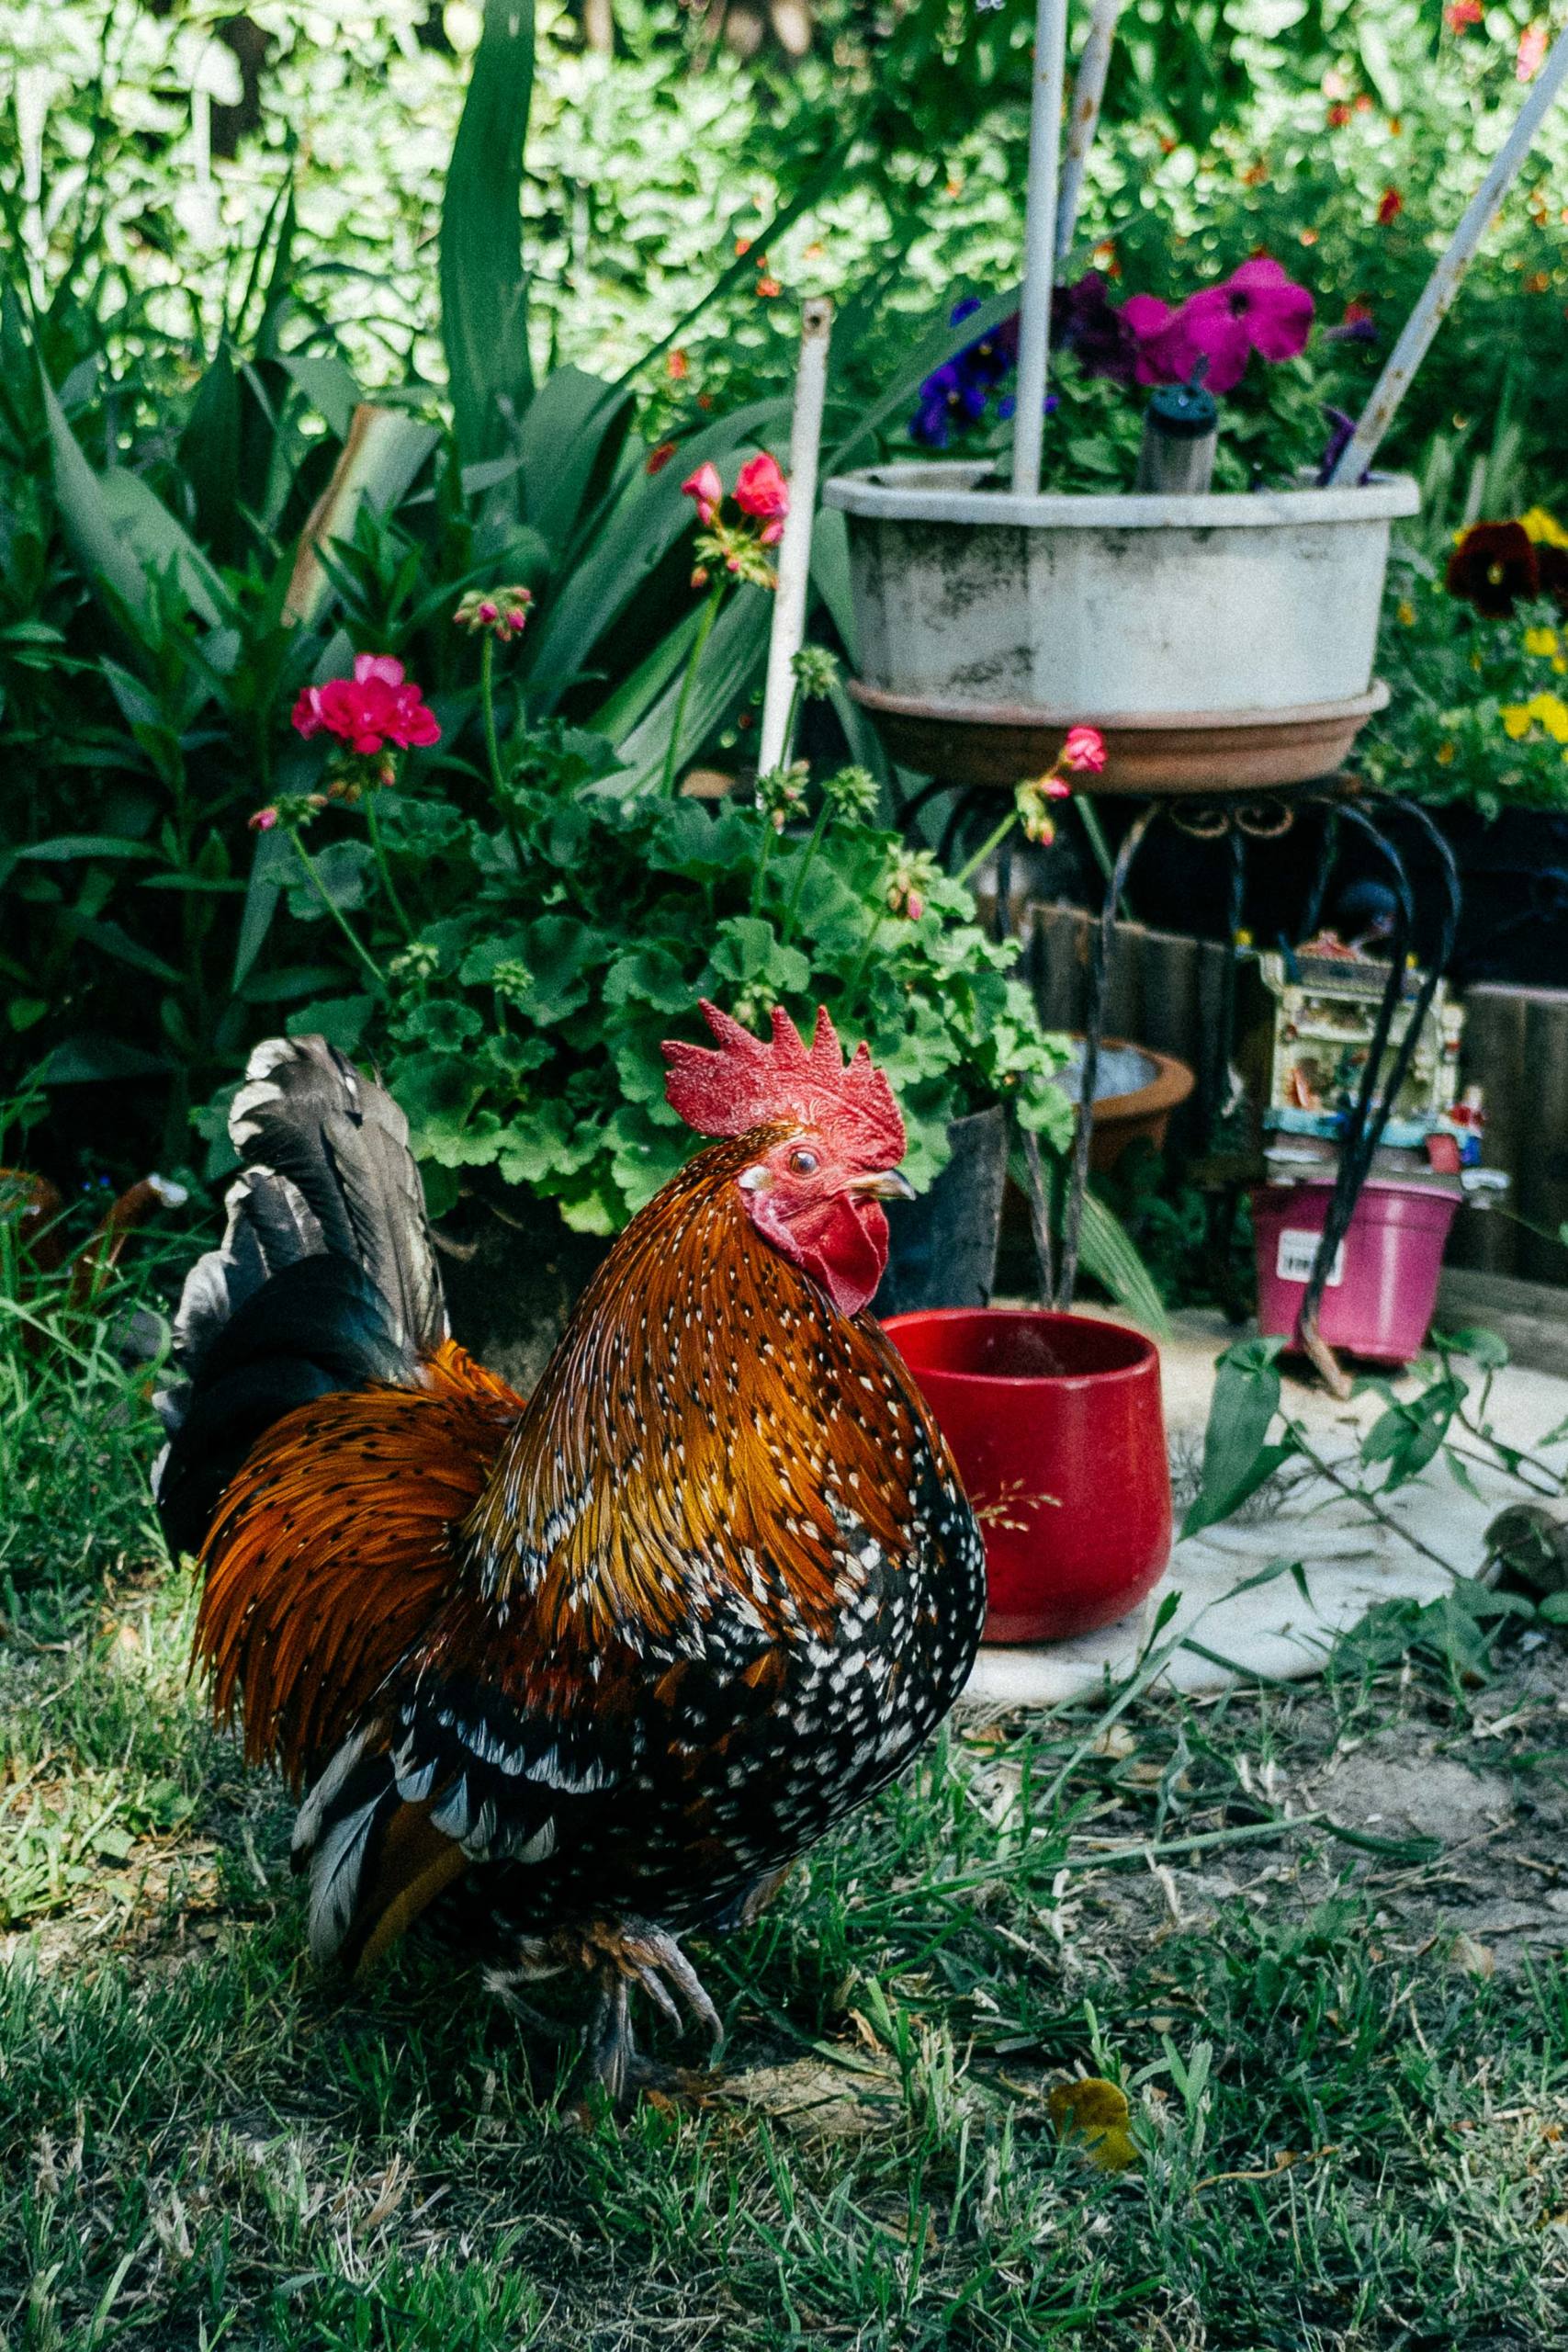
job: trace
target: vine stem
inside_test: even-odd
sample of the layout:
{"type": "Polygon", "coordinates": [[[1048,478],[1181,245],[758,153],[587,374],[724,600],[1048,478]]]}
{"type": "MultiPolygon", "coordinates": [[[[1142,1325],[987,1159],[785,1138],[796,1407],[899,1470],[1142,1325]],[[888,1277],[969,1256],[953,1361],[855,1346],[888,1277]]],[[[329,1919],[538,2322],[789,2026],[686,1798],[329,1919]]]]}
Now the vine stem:
{"type": "Polygon", "coordinates": [[[504,789],[495,717],[493,682],[494,658],[494,639],[487,630],[481,648],[481,697],[484,730],[492,786],[499,802],[504,789]]]}
{"type": "Polygon", "coordinates": [[[386,992],[385,976],[327,891],[316,865],[305,847],[298,827],[290,825],[287,830],[298,857],[323,906],[344,935],[355,954],[374,981],[378,991],[386,992]]]}
{"type": "Polygon", "coordinates": [[[792,939],[807,876],[823,840],[831,814],[831,804],[825,797],[813,830],[807,842],[785,910],[781,929],[781,944],[788,944],[792,939]]]}
{"type": "MultiPolygon", "coordinates": [[[[1486,1417],[1495,1375],[1495,1369],[1486,1369],[1472,1417],[1462,1401],[1457,1406],[1455,1419],[1476,1441],[1489,1449],[1504,1468],[1525,1484],[1519,1465],[1528,1464],[1550,1483],[1550,1492],[1560,1498],[1568,1487],[1568,1475],[1555,1470],[1550,1463],[1529,1449],[1506,1447],[1493,1435],[1486,1417]]],[[[1547,1238],[1558,1238],[1540,1227],[1531,1227],[1547,1238]]],[[[1448,1351],[1442,1351],[1445,1366],[1449,1360],[1448,1351]]]]}
{"type": "Polygon", "coordinates": [[[764,881],[777,833],[771,819],[765,820],[762,842],[754,876],[750,909],[750,916],[755,917],[760,914],[764,881]]]}
{"type": "Polygon", "coordinates": [[[1377,1497],[1350,1482],[1309,1442],[1303,1425],[1289,1415],[1282,1415],[1282,1422],[1301,1455],[1338,1491],[1365,1509],[1380,1523],[1454,1578],[1463,1580],[1464,1572],[1440,1555],[1383,1508],[1377,1497]]]}
{"type": "MultiPolygon", "coordinates": [[[[1450,1436],[1444,1441],[1445,1448],[1460,1459],[1494,1472],[1500,1468],[1514,1478],[1531,1495],[1560,1501],[1563,1495],[1563,1483],[1555,1477],[1549,1465],[1526,1453],[1518,1453],[1511,1461],[1499,1453],[1481,1453],[1459,1446],[1450,1436]],[[1524,1476],[1524,1465],[1528,1464],[1551,1481],[1550,1485],[1539,1484],[1524,1476]]],[[[1481,1442],[1495,1447],[1496,1442],[1482,1436],[1481,1442]]],[[[1461,1417],[1461,1426],[1469,1430],[1471,1425],[1461,1417]]]]}
{"type": "Polygon", "coordinates": [[[1017,822],[1016,811],[1011,806],[1001,822],[987,838],[980,847],[964,864],[953,877],[958,886],[964,886],[970,877],[1000,846],[1017,822]]]}
{"type": "Polygon", "coordinates": [[[1087,793],[1078,793],[1074,796],[1078,815],[1104,881],[1110,883],[1113,871],[1113,861],[1105,834],[1087,793]]]}
{"type": "Polygon", "coordinates": [[[786,715],[784,745],[779,764],[787,767],[792,754],[803,696],[800,680],[795,677],[786,715]]]}
{"type": "Polygon", "coordinates": [[[879,913],[857,963],[843,985],[844,1004],[847,1008],[852,1001],[854,992],[861,983],[874,949],[882,929],[888,918],[887,910],[882,910],[879,913]]]}
{"type": "Polygon", "coordinates": [[[519,881],[523,876],[525,862],[523,847],[508,797],[508,788],[502,763],[495,713],[494,690],[494,637],[487,630],[482,642],[480,687],[485,740],[493,796],[512,845],[519,881]]]}
{"type": "Polygon", "coordinates": [[[661,797],[673,797],[680,748],[688,705],[701,659],[723,599],[726,584],[722,577],[713,584],[701,618],[684,673],[665,757],[660,786],[661,797]]]}
{"type": "Polygon", "coordinates": [[[393,882],[376,812],[375,794],[378,787],[373,785],[366,787],[365,797],[367,833],[383,886],[394,915],[407,941],[413,940],[414,931],[393,882]]]}

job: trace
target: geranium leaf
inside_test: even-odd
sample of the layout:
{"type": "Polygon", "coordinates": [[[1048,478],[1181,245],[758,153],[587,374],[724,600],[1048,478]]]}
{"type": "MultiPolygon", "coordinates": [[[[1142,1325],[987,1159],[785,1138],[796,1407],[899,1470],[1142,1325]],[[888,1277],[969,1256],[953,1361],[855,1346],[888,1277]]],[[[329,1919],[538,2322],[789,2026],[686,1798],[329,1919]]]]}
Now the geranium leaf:
{"type": "Polygon", "coordinates": [[[377,1000],[369,994],[356,994],[334,999],[316,1000],[288,1016],[285,1026],[290,1035],[320,1034],[333,1046],[346,1055],[353,1055],[358,1048],[377,1000]]]}

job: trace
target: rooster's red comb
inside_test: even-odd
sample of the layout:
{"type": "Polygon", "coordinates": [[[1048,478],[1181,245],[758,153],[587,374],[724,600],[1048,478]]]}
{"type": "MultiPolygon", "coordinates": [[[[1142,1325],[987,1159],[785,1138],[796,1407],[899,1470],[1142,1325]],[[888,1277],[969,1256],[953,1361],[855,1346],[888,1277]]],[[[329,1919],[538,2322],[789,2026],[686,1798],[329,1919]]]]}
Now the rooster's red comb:
{"type": "Polygon", "coordinates": [[[667,1041],[661,1047],[671,1065],[666,1080],[666,1098],[694,1129],[711,1137],[734,1136],[781,1120],[794,1120],[825,1132],[844,1154],[875,1168],[896,1167],[907,1148],[903,1122],[886,1076],[874,1068],[863,1042],[847,1062],[826,1009],[820,1007],[809,1052],[784,1010],[773,1009],[772,1041],[761,1039],[705,999],[700,1005],[718,1049],[667,1041]]]}

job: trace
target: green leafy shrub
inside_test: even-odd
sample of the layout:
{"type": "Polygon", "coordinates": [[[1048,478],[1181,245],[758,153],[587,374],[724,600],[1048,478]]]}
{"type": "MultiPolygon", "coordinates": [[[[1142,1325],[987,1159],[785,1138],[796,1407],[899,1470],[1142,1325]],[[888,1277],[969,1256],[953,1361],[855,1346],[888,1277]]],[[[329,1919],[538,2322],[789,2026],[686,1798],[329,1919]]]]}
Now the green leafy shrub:
{"type": "MultiPolygon", "coordinates": [[[[848,1046],[864,1039],[897,1091],[909,1130],[911,1180],[921,1186],[946,1162],[948,1121],[999,1099],[1055,1145],[1066,1140],[1071,1112],[1052,1079],[1064,1056],[1041,1035],[1030,998],[1011,972],[1018,950],[985,937],[967,891],[864,817],[875,786],[857,770],[828,779],[813,808],[804,779],[790,775],[749,806],[624,793],[604,737],[555,723],[531,736],[507,784],[502,811],[470,812],[431,785],[373,794],[387,887],[358,829],[358,805],[322,815],[334,838],[308,853],[366,950],[357,957],[332,933],[341,994],[323,982],[288,1025],[325,1031],[345,1048],[372,1051],[410,1118],[434,1207],[451,1201],[461,1171],[482,1170],[556,1202],[569,1226],[610,1234],[651,1196],[699,1143],[663,1101],[663,1038],[703,1033],[696,1001],[705,995],[755,1027],[781,1003],[806,1028],[824,1002],[848,1046]],[[416,922],[400,923],[393,902],[419,908],[416,922]],[[796,823],[779,826],[786,803],[800,806],[796,823]],[[367,959],[386,979],[366,985],[367,959]]],[[[316,885],[279,851],[292,915],[309,920],[316,885]]]]}
{"type": "MultiPolygon", "coordinates": [[[[565,17],[544,10],[536,76],[528,10],[491,8],[463,163],[446,192],[446,315],[429,255],[465,74],[416,0],[340,0],[299,21],[271,17],[256,119],[195,207],[188,132],[210,26],[182,0],[156,17],[128,0],[66,0],[44,20],[0,0],[0,25],[49,102],[0,126],[0,197],[12,237],[0,326],[0,759],[28,784],[0,808],[0,1086],[44,1076],[57,1127],[134,1161],[184,1156],[189,1111],[234,1072],[254,1035],[342,984],[319,897],[280,882],[278,845],[245,833],[247,814],[310,773],[286,719],[299,684],[342,672],[354,650],[398,653],[428,690],[444,732],[423,766],[464,822],[486,806],[479,699],[447,616],[468,584],[509,577],[532,587],[536,610],[502,689],[502,729],[514,747],[553,718],[602,735],[637,784],[659,781],[702,604],[690,590],[690,519],[677,485],[689,466],[783,441],[795,295],[828,288],[838,299],[824,469],[903,451],[918,383],[968,337],[945,321],[963,286],[1006,286],[1018,256],[1030,9],[828,6],[814,55],[788,80],[712,58],[697,73],[669,15],[618,0],[616,58],[589,58],[565,17]]],[[[1314,288],[1323,327],[1367,309],[1382,343],[1336,343],[1332,379],[1295,363],[1263,372],[1229,426],[1225,480],[1277,471],[1313,437],[1321,396],[1353,409],[1519,95],[1514,54],[1527,0],[1505,0],[1462,36],[1409,1],[1337,10],[1144,0],[1124,13],[1073,268],[1092,258],[1127,291],[1180,296],[1265,245],[1314,288]]],[[[1420,378],[1391,458],[1445,429],[1460,471],[1503,404],[1533,497],[1556,496],[1568,363],[1557,190],[1568,134],[1553,120],[1420,378]]],[[[747,749],[738,727],[760,673],[768,598],[742,590],[714,628],[682,749],[747,749]]],[[[1063,372],[1064,406],[1048,438],[1088,485],[1129,468],[1139,402],[1063,372]]],[[[820,518],[814,592],[853,655],[842,527],[820,518]]],[[[1489,791],[1483,749],[1523,757],[1483,714],[1449,772],[1489,791]]],[[[365,903],[367,843],[331,845],[332,888],[365,903]]],[[[1450,736],[1404,750],[1391,730],[1390,775],[1405,777],[1450,736]]]]}
{"type": "MultiPolygon", "coordinates": [[[[710,612],[692,587],[692,511],[679,486],[686,468],[730,460],[784,433],[782,396],[694,418],[676,463],[637,434],[633,388],[566,364],[540,374],[530,348],[517,182],[534,81],[530,11],[494,8],[477,60],[442,219],[450,418],[420,381],[369,403],[335,334],[299,291],[295,204],[285,190],[213,344],[179,346],[147,312],[135,337],[109,331],[103,224],[91,187],[76,193],[80,234],[46,303],[16,275],[0,303],[0,755],[32,786],[0,808],[0,883],[7,900],[0,970],[10,985],[0,1084],[39,1083],[69,1106],[83,1087],[121,1086],[114,1111],[129,1154],[182,1160],[190,1111],[240,1067],[249,1042],[322,986],[320,893],[284,889],[267,841],[252,852],[249,812],[303,786],[311,763],[287,724],[300,687],[344,673],[355,650],[399,656],[423,684],[441,720],[440,763],[460,808],[482,799],[486,752],[472,671],[450,619],[464,590],[502,578],[527,585],[537,609],[506,676],[499,724],[509,740],[554,717],[593,727],[637,788],[661,777],[677,716],[690,753],[722,734],[753,690],[764,655],[770,601],[761,585],[742,585],[714,623],[695,691],[687,693],[688,655],[710,612]],[[280,906],[293,906],[295,930],[274,931],[280,906]]],[[[844,460],[954,339],[938,327],[828,462],[844,460]]],[[[842,532],[823,532],[821,592],[844,609],[842,532]]],[[[329,880],[349,906],[363,895],[353,848],[334,849],[329,880]]]]}
{"type": "MultiPolygon", "coordinates": [[[[54,1091],[130,1081],[129,1147],[182,1159],[190,1109],[237,1067],[251,1038],[320,982],[319,968],[263,960],[281,894],[264,842],[254,862],[244,820],[258,803],[295,787],[308,763],[287,721],[300,686],[341,671],[356,643],[409,659],[441,708],[444,758],[460,778],[480,755],[478,700],[449,623],[458,594],[478,577],[528,582],[543,616],[508,680],[506,725],[558,708],[593,718],[656,772],[679,688],[671,683],[696,620],[679,474],[649,472],[628,389],[562,366],[536,382],[525,342],[492,332],[524,279],[515,187],[533,75],[528,11],[502,12],[481,55],[446,212],[455,430],[421,384],[370,406],[337,340],[301,295],[293,198],[283,196],[212,345],[182,350],[146,311],[133,337],[106,291],[115,232],[90,182],[74,194],[78,234],[46,303],[17,269],[0,303],[0,752],[32,785],[0,813],[0,878],[8,909],[0,967],[10,987],[0,1074],[54,1091]],[[511,214],[497,203],[510,172],[511,214]]],[[[766,598],[734,605],[716,636],[710,695],[693,721],[709,729],[746,690],[764,641],[766,598]]],[[[763,404],[703,424],[691,454],[723,461],[778,423],[780,409],[763,404]]],[[[352,858],[344,853],[335,878],[352,891],[352,858]]]]}

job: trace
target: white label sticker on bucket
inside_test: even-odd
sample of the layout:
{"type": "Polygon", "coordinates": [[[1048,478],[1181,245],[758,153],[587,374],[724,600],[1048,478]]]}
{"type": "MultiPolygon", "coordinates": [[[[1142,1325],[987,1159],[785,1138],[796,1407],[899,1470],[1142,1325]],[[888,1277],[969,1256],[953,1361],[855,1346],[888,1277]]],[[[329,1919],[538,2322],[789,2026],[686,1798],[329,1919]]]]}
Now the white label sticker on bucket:
{"type": "MultiPolygon", "coordinates": [[[[1285,1228],[1280,1233],[1277,1251],[1276,1274],[1279,1279],[1304,1284],[1309,1281],[1321,1236],[1318,1230],[1285,1228]]],[[[1344,1246],[1342,1241],[1337,1250],[1326,1280],[1327,1287],[1338,1287],[1344,1280],[1344,1246]]]]}

